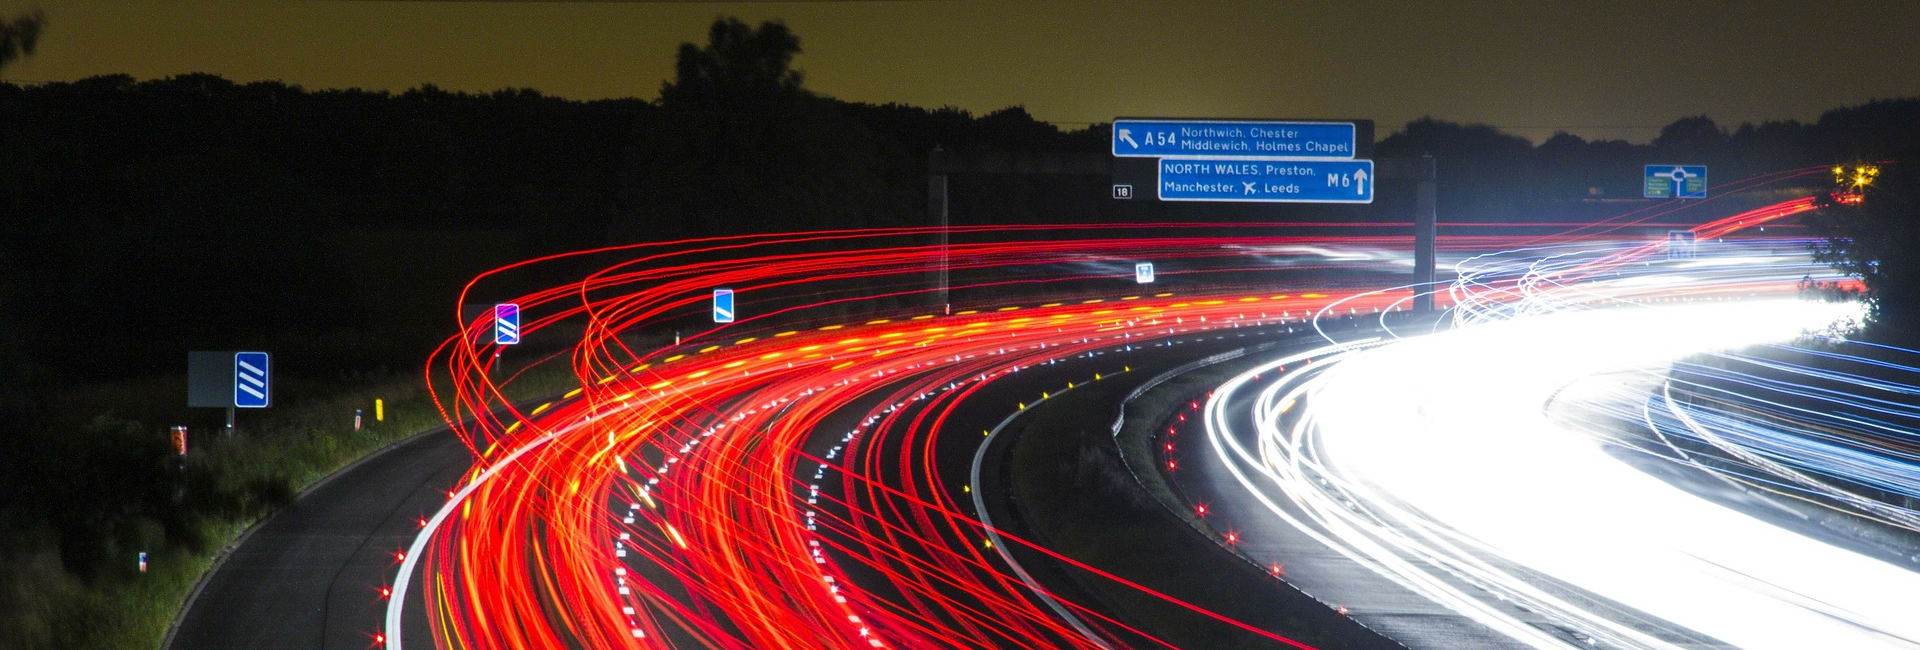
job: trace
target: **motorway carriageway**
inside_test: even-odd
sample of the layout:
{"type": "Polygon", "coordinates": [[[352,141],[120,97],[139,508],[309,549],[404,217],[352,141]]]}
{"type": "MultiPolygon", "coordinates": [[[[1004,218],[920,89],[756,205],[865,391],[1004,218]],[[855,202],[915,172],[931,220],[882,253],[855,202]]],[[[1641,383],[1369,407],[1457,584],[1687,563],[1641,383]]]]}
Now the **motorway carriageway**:
{"type": "Polygon", "coordinates": [[[1372,580],[1325,572],[1326,561],[1290,565],[1289,576],[1312,594],[1346,605],[1356,618],[1392,635],[1399,628],[1433,629],[1403,597],[1410,593],[1469,617],[1507,641],[1474,640],[1473,647],[1710,648],[1915,647],[1920,574],[1698,496],[1622,462],[1616,442],[1592,434],[1639,421],[1669,362],[1692,355],[1786,339],[1858,314],[1856,305],[1792,299],[1800,281],[1824,270],[1763,244],[1691,262],[1655,262],[1605,249],[1566,247],[1554,253],[1496,256],[1462,270],[1463,330],[1382,345],[1358,340],[1318,352],[1310,372],[1295,358],[1257,366],[1217,390],[1206,408],[1207,435],[1218,461],[1186,486],[1241,530],[1243,552],[1281,556],[1340,555],[1377,576],[1372,580]],[[1475,291],[1501,294],[1500,300],[1481,300],[1475,291]],[[1356,587],[1389,582],[1400,589],[1356,587]]]}

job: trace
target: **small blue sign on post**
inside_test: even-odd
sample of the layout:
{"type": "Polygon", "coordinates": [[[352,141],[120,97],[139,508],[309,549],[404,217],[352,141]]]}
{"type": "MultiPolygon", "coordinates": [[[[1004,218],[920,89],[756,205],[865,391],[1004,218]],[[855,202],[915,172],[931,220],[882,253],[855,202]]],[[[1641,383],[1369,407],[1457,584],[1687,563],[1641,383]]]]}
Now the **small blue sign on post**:
{"type": "Polygon", "coordinates": [[[1650,198],[1704,199],[1707,195],[1707,167],[1694,165],[1648,165],[1644,167],[1643,184],[1643,197],[1650,198]]]}
{"type": "Polygon", "coordinates": [[[1112,154],[1117,157],[1154,157],[1193,156],[1256,158],[1272,158],[1277,157],[1351,159],[1356,156],[1357,127],[1353,122],[1116,119],[1112,126],[1112,154]]]}
{"type": "Polygon", "coordinates": [[[521,330],[519,306],[513,303],[497,304],[494,310],[495,321],[494,342],[500,345],[509,345],[518,344],[521,340],[521,330]]]}
{"type": "Polygon", "coordinates": [[[735,321],[735,310],[734,291],[730,289],[716,289],[713,293],[713,301],[712,310],[714,323],[729,323],[735,321]]]}
{"type": "Polygon", "coordinates": [[[1135,264],[1135,270],[1136,282],[1142,284],[1150,283],[1154,282],[1154,265],[1149,262],[1143,262],[1135,264]]]}
{"type": "Polygon", "coordinates": [[[1159,199],[1165,201],[1288,202],[1334,203],[1372,203],[1375,176],[1372,160],[1231,160],[1188,158],[1164,158],[1159,161],[1157,190],[1159,199]]]}
{"type": "Polygon", "coordinates": [[[269,406],[271,394],[269,380],[269,355],[265,352],[235,352],[234,357],[234,397],[233,406],[239,408],[264,408],[269,406]]]}
{"type": "Polygon", "coordinates": [[[1668,232],[1668,260],[1681,260],[1694,259],[1696,255],[1696,234],[1689,230],[1673,230],[1668,232]]]}

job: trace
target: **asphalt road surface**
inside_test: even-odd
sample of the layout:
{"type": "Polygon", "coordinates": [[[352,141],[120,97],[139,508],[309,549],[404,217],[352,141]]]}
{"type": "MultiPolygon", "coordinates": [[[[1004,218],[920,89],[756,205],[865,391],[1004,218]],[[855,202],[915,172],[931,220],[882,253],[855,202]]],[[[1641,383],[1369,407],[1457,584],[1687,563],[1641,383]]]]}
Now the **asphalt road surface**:
{"type": "Polygon", "coordinates": [[[165,648],[181,650],[214,650],[252,648],[299,648],[363,650],[372,646],[385,609],[380,589],[391,579],[397,551],[415,536],[417,518],[436,509],[445,498],[444,490],[471,466],[472,456],[456,436],[442,428],[414,438],[338,473],[259,526],[232,550],[193,598],[165,648]]]}

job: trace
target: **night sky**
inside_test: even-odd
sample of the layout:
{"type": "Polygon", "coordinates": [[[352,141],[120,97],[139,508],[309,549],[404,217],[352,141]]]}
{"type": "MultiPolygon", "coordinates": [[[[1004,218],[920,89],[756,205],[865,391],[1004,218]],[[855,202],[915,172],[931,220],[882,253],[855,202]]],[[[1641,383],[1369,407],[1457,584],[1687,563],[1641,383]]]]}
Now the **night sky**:
{"type": "Polygon", "coordinates": [[[6,69],[8,81],[59,81],[122,72],[142,79],[205,71],[242,81],[279,79],[311,88],[354,87],[399,90],[425,83],[466,92],[525,86],[568,98],[656,97],[679,42],[704,42],[706,26],[717,16],[785,20],[801,37],[805,53],[796,61],[812,90],[846,100],[960,107],[979,113],[1019,103],[1039,118],[1073,128],[1123,115],[1214,117],[1359,117],[1377,119],[1384,134],[1419,116],[1489,123],[1538,141],[1556,130],[1643,142],[1677,117],[1705,113],[1725,126],[1770,119],[1815,119],[1824,110],[1877,98],[1920,95],[1920,1],[1894,0],[1836,3],[1660,1],[1306,2],[1202,0],[948,0],[837,2],[488,2],[292,0],[213,1],[3,0],[0,16],[42,6],[50,22],[38,55],[6,69]]]}

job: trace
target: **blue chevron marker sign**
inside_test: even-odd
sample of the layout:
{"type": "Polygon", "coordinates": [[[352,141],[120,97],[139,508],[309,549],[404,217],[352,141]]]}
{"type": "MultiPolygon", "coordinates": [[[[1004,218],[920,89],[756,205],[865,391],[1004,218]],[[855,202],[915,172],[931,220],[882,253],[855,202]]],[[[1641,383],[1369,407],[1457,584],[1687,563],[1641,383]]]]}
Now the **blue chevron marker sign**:
{"type": "Polygon", "coordinates": [[[233,406],[239,408],[264,408],[269,406],[271,400],[269,354],[265,352],[235,352],[234,357],[234,379],[233,406]]]}
{"type": "Polygon", "coordinates": [[[501,345],[509,345],[518,344],[521,340],[521,323],[519,305],[511,303],[496,305],[494,311],[495,320],[494,343],[501,345]]]}
{"type": "Polygon", "coordinates": [[[716,289],[713,293],[712,315],[715,323],[729,323],[735,321],[735,303],[733,290],[727,289],[716,289]]]}

